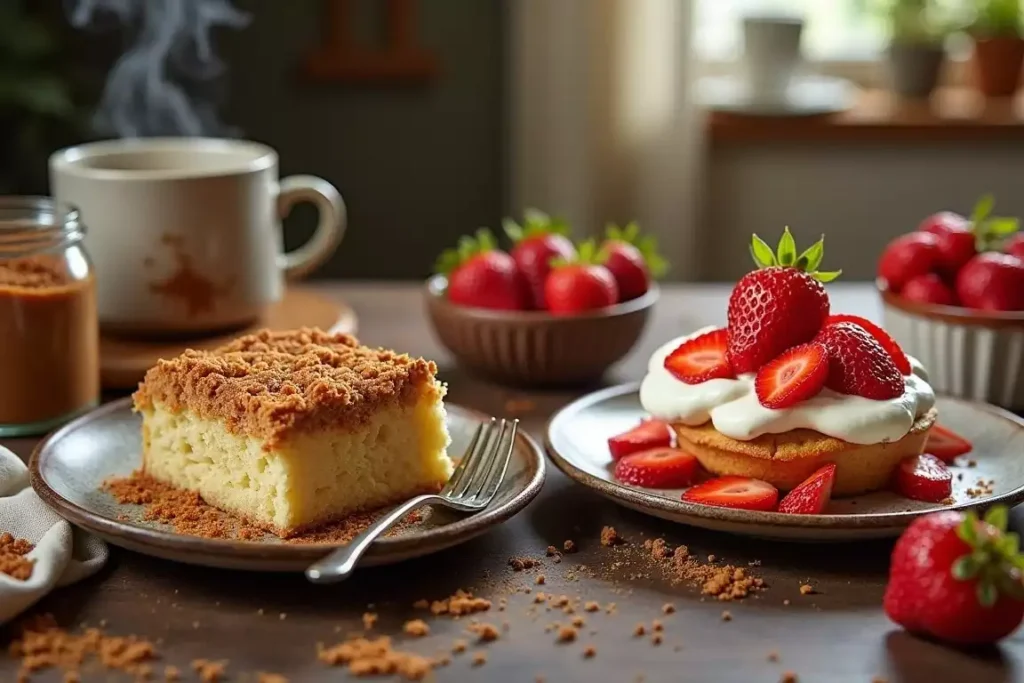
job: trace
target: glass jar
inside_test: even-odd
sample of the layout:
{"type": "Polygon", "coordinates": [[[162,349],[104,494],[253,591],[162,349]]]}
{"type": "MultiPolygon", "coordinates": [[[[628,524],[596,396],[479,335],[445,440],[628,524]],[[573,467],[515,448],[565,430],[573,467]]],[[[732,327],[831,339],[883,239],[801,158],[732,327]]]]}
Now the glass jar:
{"type": "Polygon", "coordinates": [[[95,284],[91,263],[81,243],[85,229],[75,212],[58,207],[52,199],[43,197],[0,197],[0,436],[18,436],[44,433],[98,403],[100,390],[99,373],[99,335],[95,284]]]}

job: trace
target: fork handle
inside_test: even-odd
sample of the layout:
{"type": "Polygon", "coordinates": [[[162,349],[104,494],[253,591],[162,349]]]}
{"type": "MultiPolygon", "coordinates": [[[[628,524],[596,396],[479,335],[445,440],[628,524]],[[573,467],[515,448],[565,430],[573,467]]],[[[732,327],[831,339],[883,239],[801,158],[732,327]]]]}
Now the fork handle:
{"type": "Polygon", "coordinates": [[[430,503],[444,503],[443,499],[436,495],[422,495],[411,499],[395,508],[372,524],[348,544],[335,550],[325,557],[308,567],[305,571],[306,579],[319,584],[327,584],[342,581],[349,576],[364,553],[377,538],[410,512],[430,503]]]}

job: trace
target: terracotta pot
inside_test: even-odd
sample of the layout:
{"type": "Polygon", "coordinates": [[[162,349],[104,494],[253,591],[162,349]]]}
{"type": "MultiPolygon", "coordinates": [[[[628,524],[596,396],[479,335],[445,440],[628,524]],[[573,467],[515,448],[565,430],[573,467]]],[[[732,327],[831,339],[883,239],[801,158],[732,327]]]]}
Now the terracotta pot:
{"type": "Polygon", "coordinates": [[[902,43],[893,43],[888,49],[892,88],[898,96],[910,98],[928,98],[937,85],[945,55],[942,45],[902,43]]]}
{"type": "Polygon", "coordinates": [[[978,88],[986,97],[1005,97],[1013,95],[1016,91],[1021,77],[1022,64],[1024,64],[1024,39],[1017,37],[1001,36],[989,38],[975,38],[972,58],[978,88]]]}

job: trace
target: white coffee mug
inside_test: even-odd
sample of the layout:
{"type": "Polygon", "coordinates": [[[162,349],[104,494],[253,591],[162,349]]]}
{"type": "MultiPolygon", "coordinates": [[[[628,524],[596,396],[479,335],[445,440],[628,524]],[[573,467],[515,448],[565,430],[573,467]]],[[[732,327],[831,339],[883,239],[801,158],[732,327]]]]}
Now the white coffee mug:
{"type": "Polygon", "coordinates": [[[775,104],[783,102],[787,99],[790,85],[802,62],[801,45],[804,23],[800,17],[781,16],[747,16],[743,18],[743,70],[750,98],[754,103],[775,104]]]}
{"type": "Polygon", "coordinates": [[[312,176],[290,176],[279,181],[277,152],[256,142],[204,138],[142,138],[89,143],[55,152],[50,159],[51,192],[57,201],[77,209],[86,228],[85,245],[96,267],[99,320],[106,333],[130,334],[202,333],[253,323],[269,305],[281,299],[285,280],[300,278],[325,261],[341,242],[346,226],[346,207],[340,194],[328,181],[312,176]],[[292,252],[284,253],[281,220],[298,202],[311,202],[319,210],[319,223],[311,240],[292,252]]]}

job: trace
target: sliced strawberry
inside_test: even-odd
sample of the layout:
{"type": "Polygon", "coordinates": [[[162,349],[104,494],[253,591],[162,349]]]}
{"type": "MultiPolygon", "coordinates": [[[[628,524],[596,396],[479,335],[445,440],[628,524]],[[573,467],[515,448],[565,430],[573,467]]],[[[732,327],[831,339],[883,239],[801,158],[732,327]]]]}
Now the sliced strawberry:
{"type": "Polygon", "coordinates": [[[968,453],[973,449],[969,441],[948,429],[936,423],[931,427],[925,446],[925,451],[937,457],[944,462],[949,463],[959,456],[968,453]]]}
{"type": "Polygon", "coordinates": [[[826,322],[826,325],[837,323],[846,322],[857,324],[870,334],[890,356],[902,374],[906,376],[912,374],[912,368],[909,360],[899,345],[884,329],[872,322],[860,316],[845,314],[830,315],[826,322]]]}
{"type": "Polygon", "coordinates": [[[755,382],[755,389],[759,402],[765,407],[775,409],[785,408],[811,398],[821,390],[828,376],[829,369],[828,352],[821,343],[812,342],[791,348],[764,366],[758,371],[755,382]]]}
{"type": "Polygon", "coordinates": [[[761,511],[772,511],[778,500],[778,490],[770,484],[760,480],[738,476],[725,476],[704,482],[685,491],[682,496],[682,501],[712,506],[761,511]]]}
{"type": "Polygon", "coordinates": [[[684,342],[667,357],[664,364],[665,368],[678,379],[688,384],[698,384],[713,378],[733,378],[735,375],[727,358],[727,330],[717,329],[684,342]]]}
{"type": "Polygon", "coordinates": [[[673,446],[675,442],[675,432],[665,421],[653,419],[643,421],[638,425],[626,432],[610,437],[608,441],[609,447],[613,460],[618,461],[623,457],[636,452],[656,448],[668,448],[673,446]]]}
{"type": "Polygon", "coordinates": [[[822,467],[783,497],[778,506],[778,512],[794,514],[821,514],[829,504],[835,478],[836,466],[833,462],[822,467]]]}
{"type": "Polygon", "coordinates": [[[690,485],[698,470],[699,464],[695,456],[682,450],[671,448],[655,448],[630,454],[618,461],[615,468],[615,476],[620,482],[648,488],[679,488],[690,485]]]}
{"type": "Polygon", "coordinates": [[[928,502],[940,502],[950,497],[952,492],[952,473],[940,459],[933,455],[925,453],[917,456],[912,456],[902,460],[896,470],[894,478],[894,487],[898,493],[910,499],[928,502]]]}

